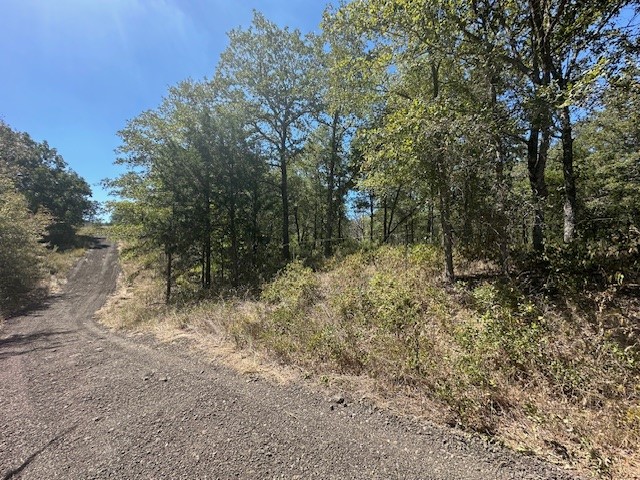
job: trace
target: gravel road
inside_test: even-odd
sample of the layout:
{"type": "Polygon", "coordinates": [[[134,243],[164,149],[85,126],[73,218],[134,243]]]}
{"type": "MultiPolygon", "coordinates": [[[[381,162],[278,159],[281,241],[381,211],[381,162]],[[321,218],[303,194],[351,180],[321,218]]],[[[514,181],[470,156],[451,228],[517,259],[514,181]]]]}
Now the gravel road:
{"type": "Polygon", "coordinates": [[[571,479],[567,473],[529,457],[521,457],[456,431],[391,415],[371,406],[341,398],[329,398],[302,385],[277,386],[267,380],[240,375],[223,366],[203,360],[182,344],[162,344],[146,336],[112,333],[95,324],[92,316],[114,289],[118,272],[116,248],[101,240],[72,271],[64,291],[39,310],[8,321],[0,333],[0,479],[227,479],[236,478],[247,479],[438,479],[571,479]]]}

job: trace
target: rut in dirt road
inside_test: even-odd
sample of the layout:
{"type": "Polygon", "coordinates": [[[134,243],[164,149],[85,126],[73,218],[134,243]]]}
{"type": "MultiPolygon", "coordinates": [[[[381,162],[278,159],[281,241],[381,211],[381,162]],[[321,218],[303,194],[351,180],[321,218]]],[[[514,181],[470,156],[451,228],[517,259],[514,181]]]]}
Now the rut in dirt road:
{"type": "Polygon", "coordinates": [[[300,385],[278,386],[258,378],[247,378],[218,365],[202,361],[183,346],[164,345],[147,337],[118,335],[107,331],[93,323],[92,316],[114,289],[118,272],[116,248],[101,240],[73,270],[64,292],[42,309],[8,321],[0,335],[0,478],[49,479],[210,479],[249,478],[390,479],[567,479],[572,478],[555,467],[487,445],[483,440],[408,419],[401,419],[359,403],[334,403],[300,385]]]}

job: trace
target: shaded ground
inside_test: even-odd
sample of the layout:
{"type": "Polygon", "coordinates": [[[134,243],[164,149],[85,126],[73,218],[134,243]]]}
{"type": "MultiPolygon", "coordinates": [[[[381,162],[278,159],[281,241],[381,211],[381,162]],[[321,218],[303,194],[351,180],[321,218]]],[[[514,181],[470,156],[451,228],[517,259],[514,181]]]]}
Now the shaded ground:
{"type": "Polygon", "coordinates": [[[411,420],[394,417],[371,406],[340,398],[330,400],[299,385],[281,386],[256,378],[244,377],[221,366],[202,361],[181,344],[161,344],[146,336],[126,336],[108,332],[95,324],[91,318],[114,288],[118,272],[116,248],[103,242],[96,244],[72,271],[65,291],[41,309],[9,321],[0,335],[0,479],[18,478],[47,479],[57,478],[224,479],[230,478],[415,479],[570,479],[566,473],[530,458],[520,457],[472,437],[411,420]]]}

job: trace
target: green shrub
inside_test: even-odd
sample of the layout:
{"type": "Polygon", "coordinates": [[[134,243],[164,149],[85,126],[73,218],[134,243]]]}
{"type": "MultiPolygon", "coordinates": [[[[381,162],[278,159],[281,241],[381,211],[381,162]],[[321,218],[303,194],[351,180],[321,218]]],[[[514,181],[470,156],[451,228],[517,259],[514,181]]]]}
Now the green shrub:
{"type": "Polygon", "coordinates": [[[318,290],[317,280],[312,270],[306,267],[299,261],[294,261],[288,265],[277,275],[275,279],[264,288],[261,295],[262,300],[274,305],[278,305],[289,308],[301,308],[313,302],[317,296],[318,290]]]}
{"type": "Polygon", "coordinates": [[[420,312],[420,305],[414,298],[410,286],[405,283],[401,277],[387,273],[375,273],[370,280],[366,295],[370,321],[374,324],[397,334],[416,323],[420,312]]]}
{"type": "Polygon", "coordinates": [[[491,372],[498,371],[513,380],[521,380],[535,373],[544,355],[546,330],[544,326],[544,319],[534,304],[526,300],[513,288],[505,288],[495,284],[486,284],[475,288],[471,293],[476,314],[475,320],[462,323],[455,331],[455,339],[464,352],[457,367],[470,379],[471,384],[482,386],[488,384],[486,380],[491,376],[491,372]]]}
{"type": "Polygon", "coordinates": [[[42,215],[35,215],[29,212],[24,196],[15,191],[11,182],[7,179],[0,177],[0,316],[8,314],[14,309],[21,306],[36,290],[41,284],[46,276],[45,262],[46,250],[43,245],[39,243],[48,219],[42,215]]]}
{"type": "Polygon", "coordinates": [[[428,244],[418,244],[412,246],[409,252],[409,259],[412,264],[416,266],[427,270],[430,272],[439,272],[443,263],[443,254],[441,248],[428,244]]]}

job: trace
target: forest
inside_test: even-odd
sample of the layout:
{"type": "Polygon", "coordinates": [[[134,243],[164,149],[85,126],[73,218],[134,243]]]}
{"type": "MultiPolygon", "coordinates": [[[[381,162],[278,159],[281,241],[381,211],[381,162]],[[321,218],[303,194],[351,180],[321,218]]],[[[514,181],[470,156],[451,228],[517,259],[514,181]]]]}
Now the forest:
{"type": "Polygon", "coordinates": [[[256,11],[251,27],[232,31],[212,79],[187,80],[171,88],[161,104],[129,121],[119,134],[122,140],[117,163],[127,166],[127,173],[105,182],[118,198],[111,204],[113,221],[122,236],[135,240],[139,249],[162,249],[166,257],[167,300],[173,284],[204,289],[258,285],[294,258],[310,262],[367,245],[428,243],[442,246],[444,281],[454,282],[456,255],[493,262],[504,274],[524,267],[522,262],[533,262],[541,268],[560,261],[563,270],[584,274],[586,282],[637,282],[638,208],[639,203],[637,30],[629,23],[633,13],[626,2],[602,2],[596,5],[568,2],[484,2],[356,1],[326,12],[320,35],[307,34],[274,24],[256,11]]]}
{"type": "Polygon", "coordinates": [[[637,445],[640,440],[640,306],[638,302],[640,267],[640,74],[636,1],[494,1],[354,0],[326,10],[319,34],[279,26],[257,11],[249,28],[235,28],[210,78],[184,81],[170,88],[157,108],[142,112],[123,127],[117,161],[127,172],[104,183],[116,196],[110,204],[113,235],[121,241],[128,291],[111,312],[125,326],[158,323],[222,336],[237,348],[294,365],[330,384],[332,374],[368,377],[387,398],[399,395],[422,415],[438,412],[436,420],[492,436],[514,448],[607,478],[638,478],[640,467],[637,445]]]}

